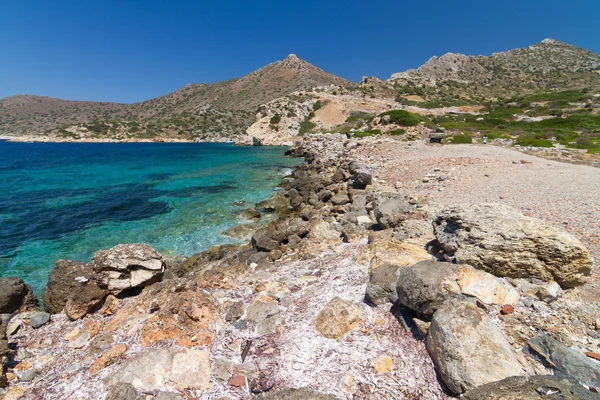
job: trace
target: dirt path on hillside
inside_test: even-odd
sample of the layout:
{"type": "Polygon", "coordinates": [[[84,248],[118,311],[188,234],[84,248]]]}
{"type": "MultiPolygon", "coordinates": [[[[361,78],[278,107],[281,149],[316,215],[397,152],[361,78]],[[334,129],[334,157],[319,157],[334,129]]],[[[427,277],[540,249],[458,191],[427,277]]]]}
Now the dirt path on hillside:
{"type": "Polygon", "coordinates": [[[427,196],[430,200],[430,209],[434,211],[441,206],[490,202],[506,204],[518,208],[526,215],[539,218],[574,235],[588,247],[595,261],[593,282],[581,288],[582,297],[588,301],[600,301],[600,169],[588,166],[570,164],[539,158],[506,148],[488,145],[430,145],[421,141],[412,143],[395,141],[390,139],[381,139],[366,143],[355,152],[376,167],[375,177],[386,182],[378,182],[382,189],[397,187],[414,196],[427,196]]]}

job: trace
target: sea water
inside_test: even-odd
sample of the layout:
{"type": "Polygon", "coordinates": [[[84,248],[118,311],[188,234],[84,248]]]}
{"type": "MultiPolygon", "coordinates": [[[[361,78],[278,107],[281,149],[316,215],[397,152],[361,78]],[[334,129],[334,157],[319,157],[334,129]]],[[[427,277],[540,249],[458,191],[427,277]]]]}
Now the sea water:
{"type": "Polygon", "coordinates": [[[300,160],[284,157],[284,148],[240,147],[228,144],[188,143],[184,144],[164,143],[93,144],[47,143],[20,143],[0,142],[0,277],[15,276],[23,278],[39,296],[56,259],[62,259],[89,262],[96,251],[109,248],[120,243],[148,243],[167,257],[189,256],[218,243],[235,242],[220,234],[223,230],[241,222],[238,216],[243,209],[269,197],[276,190],[284,172],[298,164],[300,160]]]}

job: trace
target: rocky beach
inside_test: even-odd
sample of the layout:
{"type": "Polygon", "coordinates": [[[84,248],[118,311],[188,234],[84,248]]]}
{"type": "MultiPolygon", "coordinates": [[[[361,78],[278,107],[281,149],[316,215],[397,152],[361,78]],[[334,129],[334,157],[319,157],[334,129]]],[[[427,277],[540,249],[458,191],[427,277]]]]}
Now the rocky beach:
{"type": "Polygon", "coordinates": [[[247,222],[229,232],[248,239],[247,243],[219,245],[184,260],[171,261],[146,244],[124,244],[97,252],[90,264],[58,259],[43,294],[44,313],[32,292],[21,280],[8,278],[0,279],[0,351],[2,367],[0,399],[442,399],[462,396],[467,399],[600,399],[600,315],[597,295],[598,225],[600,174],[596,168],[547,160],[498,146],[428,144],[423,139],[410,142],[383,137],[354,139],[332,134],[304,136],[287,154],[305,159],[281,184],[279,193],[246,211],[247,222]],[[255,224],[270,217],[268,225],[255,224]]]}

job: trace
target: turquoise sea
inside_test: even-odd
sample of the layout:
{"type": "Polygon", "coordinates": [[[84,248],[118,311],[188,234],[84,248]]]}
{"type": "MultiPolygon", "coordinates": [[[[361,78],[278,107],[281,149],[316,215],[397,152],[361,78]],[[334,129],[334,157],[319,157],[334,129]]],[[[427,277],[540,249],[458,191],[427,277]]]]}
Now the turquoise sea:
{"type": "Polygon", "coordinates": [[[184,144],[167,143],[93,144],[20,143],[0,142],[0,276],[17,276],[23,278],[39,295],[57,258],[89,262],[96,251],[109,248],[120,243],[148,243],[166,256],[189,256],[218,243],[234,242],[219,233],[240,222],[238,215],[243,209],[269,197],[276,190],[282,176],[301,160],[284,157],[284,148],[254,147],[240,147],[229,144],[188,143],[184,144]]]}

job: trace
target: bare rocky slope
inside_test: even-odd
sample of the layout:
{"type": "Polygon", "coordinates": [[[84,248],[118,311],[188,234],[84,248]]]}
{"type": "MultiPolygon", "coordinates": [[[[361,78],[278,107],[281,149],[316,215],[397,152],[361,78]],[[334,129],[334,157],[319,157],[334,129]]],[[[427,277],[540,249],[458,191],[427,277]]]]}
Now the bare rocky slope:
{"type": "Polygon", "coordinates": [[[524,92],[556,88],[569,88],[600,87],[600,56],[587,50],[578,48],[552,39],[544,39],[542,42],[531,46],[493,54],[489,56],[467,56],[462,54],[448,53],[442,56],[433,57],[417,69],[393,74],[388,82],[399,84],[410,82],[419,82],[433,85],[453,82],[459,84],[476,84],[480,92],[488,94],[511,95],[518,91],[524,92]]]}
{"type": "Polygon", "coordinates": [[[268,65],[242,77],[211,84],[190,84],[167,95],[136,104],[125,104],[70,101],[46,97],[19,95],[0,100],[0,134],[7,136],[49,136],[58,139],[109,139],[120,140],[137,139],[162,139],[175,138],[190,140],[196,138],[207,139],[234,137],[244,132],[251,123],[253,115],[259,105],[292,92],[330,84],[350,86],[351,82],[323,71],[292,54],[280,61],[268,65]]]}

